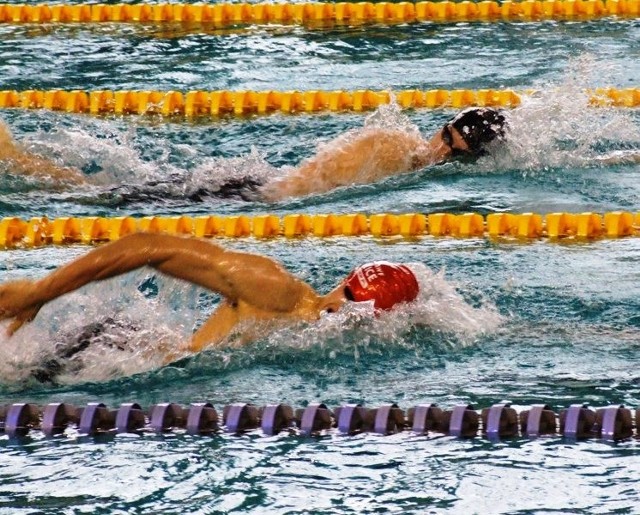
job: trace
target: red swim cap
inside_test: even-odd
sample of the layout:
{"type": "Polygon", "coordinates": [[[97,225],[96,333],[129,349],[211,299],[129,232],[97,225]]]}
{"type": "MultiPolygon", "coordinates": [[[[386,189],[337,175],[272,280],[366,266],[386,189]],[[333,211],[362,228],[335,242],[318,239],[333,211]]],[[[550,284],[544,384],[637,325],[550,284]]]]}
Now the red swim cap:
{"type": "Polygon", "coordinates": [[[345,293],[348,299],[358,302],[373,300],[375,309],[388,310],[398,303],[413,301],[418,296],[419,287],[416,277],[410,269],[406,266],[383,261],[379,261],[360,266],[353,270],[345,280],[345,293]]]}

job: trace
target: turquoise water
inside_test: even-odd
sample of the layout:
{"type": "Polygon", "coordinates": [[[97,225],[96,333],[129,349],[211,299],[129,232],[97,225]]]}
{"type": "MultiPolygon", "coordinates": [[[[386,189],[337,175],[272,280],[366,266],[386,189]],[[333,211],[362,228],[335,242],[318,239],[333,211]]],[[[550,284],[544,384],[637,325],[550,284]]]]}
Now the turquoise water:
{"type": "MultiPolygon", "coordinates": [[[[504,152],[472,164],[453,163],[377,183],[274,204],[206,198],[198,203],[185,198],[185,190],[239,175],[274,177],[337,135],[372,123],[419,128],[427,136],[455,113],[451,110],[400,111],[386,107],[377,112],[184,120],[149,117],[94,117],[37,111],[6,110],[0,113],[19,141],[35,151],[93,175],[96,185],[66,190],[2,173],[1,216],[118,216],[122,215],[403,212],[639,211],[639,165],[602,165],[601,157],[640,149],[640,119],[637,110],[588,108],[583,88],[596,86],[635,87],[640,83],[638,20],[610,20],[570,22],[317,27],[281,26],[185,31],[180,26],[122,25],[0,26],[1,89],[300,89],[507,88],[540,90],[511,115],[511,141],[504,152]],[[119,184],[141,185],[171,175],[184,177],[169,193],[126,203],[109,192],[119,184]]],[[[0,345],[0,403],[103,402],[107,404],[211,401],[219,411],[229,402],[286,403],[298,408],[320,400],[332,407],[355,401],[372,408],[393,401],[405,408],[434,401],[446,409],[468,402],[480,408],[508,399],[519,410],[543,401],[558,411],[580,401],[595,407],[617,404],[640,408],[640,283],[638,239],[555,242],[436,238],[382,240],[368,237],[323,239],[221,240],[221,245],[268,254],[324,293],[357,264],[379,258],[425,264],[424,278],[434,289],[412,310],[380,319],[350,309],[311,326],[282,331],[242,349],[211,350],[162,368],[145,354],[160,340],[185,338],[218,301],[209,294],[144,270],[81,290],[47,306],[30,326],[0,345]],[[84,368],[53,385],[34,382],[28,373],[60,333],[71,333],[111,312],[143,328],[127,336],[141,351],[132,355],[103,348],[88,354],[84,368]]],[[[0,437],[0,513],[639,513],[640,446],[637,439],[614,444],[593,441],[572,443],[561,439],[461,440],[442,435],[342,436],[332,432],[320,438],[264,437],[259,431],[242,436],[131,435],[88,440],[71,434],[51,442],[37,432],[19,442],[0,437]]],[[[84,246],[3,251],[0,255],[0,280],[39,276],[87,250],[84,246]]]]}

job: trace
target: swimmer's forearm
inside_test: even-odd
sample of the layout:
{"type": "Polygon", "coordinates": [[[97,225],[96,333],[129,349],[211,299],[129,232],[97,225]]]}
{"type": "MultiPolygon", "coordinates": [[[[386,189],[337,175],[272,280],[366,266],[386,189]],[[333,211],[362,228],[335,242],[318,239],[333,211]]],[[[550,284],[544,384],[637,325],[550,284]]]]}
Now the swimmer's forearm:
{"type": "Polygon", "coordinates": [[[222,345],[237,325],[239,321],[237,309],[229,302],[223,301],[209,318],[193,335],[190,341],[180,343],[173,349],[166,352],[163,358],[163,364],[169,364],[188,355],[199,352],[207,348],[211,348],[222,345]]]}
{"type": "Polygon", "coordinates": [[[402,130],[375,128],[371,127],[357,133],[346,133],[326,145],[315,155],[306,160],[288,174],[268,183],[260,189],[265,201],[277,201],[290,197],[298,197],[316,193],[324,193],[337,187],[374,182],[395,175],[410,172],[441,161],[441,157],[416,133],[402,130]]]}
{"type": "Polygon", "coordinates": [[[0,121],[0,160],[8,162],[11,173],[50,179],[63,183],[70,184],[83,184],[87,183],[86,176],[78,169],[60,166],[49,159],[32,154],[23,150],[15,142],[6,124],[0,121]]]}
{"type": "Polygon", "coordinates": [[[261,309],[273,311],[288,312],[294,310],[301,298],[313,294],[310,287],[287,272],[272,259],[262,256],[225,250],[213,243],[191,238],[157,234],[137,233],[97,248],[55,271],[38,282],[38,303],[45,303],[90,283],[111,278],[147,265],[172,277],[190,282],[218,293],[233,302],[241,299],[261,309]]]}
{"type": "Polygon", "coordinates": [[[60,183],[77,185],[88,183],[87,179],[81,171],[74,168],[59,166],[49,159],[24,153],[18,153],[7,159],[11,164],[11,172],[27,176],[52,180],[60,183]]]}
{"type": "Polygon", "coordinates": [[[72,291],[76,290],[90,283],[105,280],[137,269],[147,265],[153,265],[171,254],[171,245],[173,237],[162,235],[137,233],[97,248],[75,260],[59,268],[44,278],[37,282],[38,298],[39,303],[45,303],[72,291]]]}
{"type": "MultiPolygon", "coordinates": [[[[33,320],[42,306],[59,297],[92,282],[107,279],[147,265],[156,266],[164,260],[169,259],[177,253],[186,253],[182,247],[187,247],[186,254],[189,255],[189,248],[197,245],[183,238],[172,236],[137,233],[98,248],[62,267],[40,280],[29,280],[13,281],[0,285],[0,320],[13,319],[7,331],[11,335],[26,322],[33,320]]],[[[220,251],[212,244],[208,252],[212,255],[220,251]]]]}

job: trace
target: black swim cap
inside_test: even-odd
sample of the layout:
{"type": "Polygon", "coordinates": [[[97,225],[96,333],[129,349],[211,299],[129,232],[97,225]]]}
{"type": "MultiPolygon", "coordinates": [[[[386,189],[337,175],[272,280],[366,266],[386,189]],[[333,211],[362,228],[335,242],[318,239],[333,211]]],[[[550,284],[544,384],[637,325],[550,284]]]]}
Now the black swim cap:
{"type": "Polygon", "coordinates": [[[500,139],[504,138],[506,126],[506,118],[501,110],[488,107],[481,108],[469,108],[461,112],[456,116],[447,124],[457,130],[469,148],[469,153],[475,156],[479,156],[485,153],[487,144],[498,138],[500,139]]]}

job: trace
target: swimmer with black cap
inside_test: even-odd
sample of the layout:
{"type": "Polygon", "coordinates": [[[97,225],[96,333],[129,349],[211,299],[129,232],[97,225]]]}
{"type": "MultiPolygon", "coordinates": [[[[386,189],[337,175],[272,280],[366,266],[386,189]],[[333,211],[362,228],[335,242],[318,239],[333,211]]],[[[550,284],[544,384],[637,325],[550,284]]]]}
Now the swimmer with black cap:
{"type": "Polygon", "coordinates": [[[11,281],[0,285],[0,320],[9,320],[8,334],[12,335],[24,324],[33,320],[44,305],[87,284],[111,278],[148,265],[165,275],[186,281],[220,294],[223,298],[216,310],[193,334],[191,340],[170,350],[164,358],[168,362],[209,347],[245,343],[265,336],[265,332],[298,322],[319,320],[323,313],[336,313],[347,301],[372,302],[374,310],[389,310],[400,304],[414,301],[418,297],[419,285],[415,275],[408,266],[382,262],[372,263],[358,267],[328,294],[320,295],[308,284],[290,273],[274,260],[265,256],[226,249],[209,241],[186,237],[159,234],[135,233],[94,249],[40,279],[11,281]]]}
{"type": "Polygon", "coordinates": [[[426,167],[440,164],[455,159],[474,160],[488,153],[491,147],[505,140],[507,127],[506,116],[502,110],[489,107],[466,109],[449,121],[429,139],[424,139],[419,132],[404,129],[373,126],[345,133],[322,147],[317,153],[286,174],[268,182],[258,190],[264,200],[275,201],[329,191],[342,186],[371,183],[391,176],[418,171],[426,167]]]}
{"type": "Polygon", "coordinates": [[[506,118],[502,111],[491,108],[470,108],[461,112],[444,126],[439,133],[441,140],[449,149],[452,157],[464,157],[477,158],[487,153],[488,145],[496,140],[500,141],[505,138],[506,118]]]}
{"type": "MultiPolygon", "coordinates": [[[[489,107],[465,109],[427,140],[417,130],[369,125],[343,134],[321,146],[315,154],[295,167],[284,169],[280,176],[266,180],[252,176],[236,178],[210,188],[205,184],[198,184],[194,192],[184,188],[171,188],[177,184],[183,186],[188,180],[188,175],[178,174],[174,177],[135,186],[120,185],[107,191],[105,195],[131,202],[164,199],[177,195],[196,201],[210,197],[229,198],[248,201],[276,202],[287,198],[322,193],[344,186],[372,183],[394,175],[413,172],[457,158],[474,159],[486,153],[490,145],[505,139],[506,129],[506,118],[503,111],[489,107]]],[[[37,176],[49,179],[62,186],[89,184],[90,178],[77,169],[61,167],[45,158],[31,154],[14,141],[6,126],[0,122],[0,161],[9,162],[11,173],[37,176]]]]}

